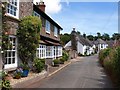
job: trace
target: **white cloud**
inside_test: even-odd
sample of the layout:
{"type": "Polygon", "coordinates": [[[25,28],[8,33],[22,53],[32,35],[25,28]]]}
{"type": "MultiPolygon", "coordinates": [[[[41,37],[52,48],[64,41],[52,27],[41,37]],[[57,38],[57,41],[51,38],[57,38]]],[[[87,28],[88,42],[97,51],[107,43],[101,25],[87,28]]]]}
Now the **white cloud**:
{"type": "MultiPolygon", "coordinates": [[[[62,0],[42,0],[45,2],[46,8],[46,13],[49,14],[54,14],[60,12],[62,8],[62,6],[60,2],[62,0]]],[[[34,0],[34,3],[37,2],[41,1],[39,0],[34,0]]]]}

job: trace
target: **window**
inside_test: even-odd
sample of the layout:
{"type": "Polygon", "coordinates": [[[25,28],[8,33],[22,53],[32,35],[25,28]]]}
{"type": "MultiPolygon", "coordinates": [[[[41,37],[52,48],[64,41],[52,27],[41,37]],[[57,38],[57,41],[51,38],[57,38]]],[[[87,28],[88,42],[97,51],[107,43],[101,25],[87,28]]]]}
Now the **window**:
{"type": "Polygon", "coordinates": [[[51,58],[52,56],[52,46],[47,46],[46,49],[46,54],[47,58],[51,58]]]}
{"type": "Polygon", "coordinates": [[[7,5],[7,14],[14,17],[18,18],[19,12],[18,13],[19,7],[19,0],[10,0],[10,1],[7,5]]]}
{"type": "Polygon", "coordinates": [[[54,36],[56,36],[57,38],[58,34],[58,28],[54,26],[54,36]]]}
{"type": "Polygon", "coordinates": [[[58,56],[62,56],[62,47],[60,46],[58,46],[58,56]]]}
{"type": "Polygon", "coordinates": [[[101,48],[103,48],[103,44],[101,44],[101,48]]]}
{"type": "Polygon", "coordinates": [[[47,33],[50,33],[50,23],[47,19],[46,21],[46,25],[45,28],[47,33]]]}
{"type": "Polygon", "coordinates": [[[8,50],[6,50],[5,57],[5,65],[10,64],[15,64],[16,54],[16,37],[12,36],[9,37],[9,39],[11,44],[10,47],[12,47],[8,50]]]}
{"type": "Polygon", "coordinates": [[[34,11],[33,14],[35,16],[36,16],[40,18],[40,15],[38,13],[34,11]]]}
{"type": "Polygon", "coordinates": [[[37,49],[36,53],[36,57],[41,58],[46,58],[46,46],[44,45],[39,45],[39,47],[37,49]]]}

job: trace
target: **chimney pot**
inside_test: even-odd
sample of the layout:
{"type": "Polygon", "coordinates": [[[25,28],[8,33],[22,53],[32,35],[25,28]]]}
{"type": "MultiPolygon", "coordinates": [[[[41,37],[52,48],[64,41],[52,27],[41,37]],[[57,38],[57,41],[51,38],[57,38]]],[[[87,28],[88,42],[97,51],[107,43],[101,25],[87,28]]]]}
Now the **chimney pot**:
{"type": "Polygon", "coordinates": [[[45,12],[45,8],[46,6],[43,1],[38,2],[40,3],[36,3],[36,4],[41,11],[45,12]]]}

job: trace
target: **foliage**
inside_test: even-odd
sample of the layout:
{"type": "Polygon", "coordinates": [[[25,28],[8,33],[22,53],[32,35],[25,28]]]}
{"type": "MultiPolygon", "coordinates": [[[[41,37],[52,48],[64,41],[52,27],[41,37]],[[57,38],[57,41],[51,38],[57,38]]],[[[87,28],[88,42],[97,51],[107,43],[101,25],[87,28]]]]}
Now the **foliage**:
{"type": "Polygon", "coordinates": [[[17,68],[13,75],[15,75],[13,77],[17,79],[21,78],[23,71],[23,69],[21,68],[17,68]]]}
{"type": "Polygon", "coordinates": [[[5,80],[5,78],[8,74],[6,73],[8,72],[2,71],[0,73],[0,79],[1,79],[0,82],[0,88],[2,88],[2,90],[10,90],[11,88],[10,81],[9,80],[5,80]],[[2,80],[1,78],[2,77],[2,80]]]}
{"type": "Polygon", "coordinates": [[[106,40],[110,40],[110,38],[109,34],[105,33],[102,35],[102,39],[106,41],[106,40]]]}
{"type": "Polygon", "coordinates": [[[78,55],[79,56],[85,56],[79,52],[78,55]]]}
{"type": "Polygon", "coordinates": [[[37,46],[38,47],[40,40],[40,36],[41,22],[39,18],[34,16],[28,16],[23,18],[22,18],[20,22],[18,32],[17,30],[18,42],[18,50],[20,58],[22,61],[22,62],[27,64],[28,60],[32,60],[33,61],[35,56],[36,50],[37,46]]]}
{"type": "Polygon", "coordinates": [[[64,64],[65,60],[62,56],[59,60],[60,60],[60,64],[64,64]]]}
{"type": "Polygon", "coordinates": [[[2,83],[2,90],[10,90],[11,88],[10,81],[8,80],[3,80],[2,83]]]}
{"type": "Polygon", "coordinates": [[[102,54],[100,55],[105,57],[101,59],[103,59],[103,64],[106,70],[110,75],[113,81],[116,85],[120,86],[120,47],[115,47],[117,48],[112,48],[114,49],[104,51],[104,53],[100,53],[102,54]]]}
{"type": "Polygon", "coordinates": [[[59,65],[60,64],[60,60],[59,59],[55,59],[54,61],[53,59],[54,66],[59,65]]]}
{"type": "Polygon", "coordinates": [[[71,34],[64,33],[66,34],[61,34],[60,36],[60,40],[63,46],[68,42],[69,42],[71,38],[70,35],[71,34]]]}
{"type": "Polygon", "coordinates": [[[23,63],[21,63],[20,66],[23,70],[29,70],[30,69],[28,65],[29,64],[23,63]]]}
{"type": "Polygon", "coordinates": [[[110,48],[106,48],[108,49],[101,50],[99,54],[99,60],[102,65],[103,65],[103,61],[109,54],[111,49],[110,48]]]}
{"type": "Polygon", "coordinates": [[[38,73],[42,71],[44,68],[45,64],[44,60],[45,61],[44,59],[35,58],[34,60],[34,64],[33,65],[38,73]]]}
{"type": "Polygon", "coordinates": [[[67,52],[65,51],[63,51],[62,59],[63,57],[64,61],[67,61],[69,58],[69,56],[67,52]]]}

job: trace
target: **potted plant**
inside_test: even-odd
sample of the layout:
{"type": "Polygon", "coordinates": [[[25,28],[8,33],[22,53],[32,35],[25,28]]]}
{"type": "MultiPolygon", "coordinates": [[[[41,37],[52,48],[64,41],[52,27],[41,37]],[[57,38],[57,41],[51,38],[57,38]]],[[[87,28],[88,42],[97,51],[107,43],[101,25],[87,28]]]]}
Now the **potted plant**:
{"type": "Polygon", "coordinates": [[[59,66],[60,62],[60,60],[59,59],[55,59],[54,61],[53,59],[53,66],[59,66]]]}
{"type": "Polygon", "coordinates": [[[22,74],[21,72],[18,72],[14,74],[14,78],[16,79],[20,79],[22,74]]]}
{"type": "Polygon", "coordinates": [[[29,66],[26,64],[21,64],[21,66],[23,70],[22,77],[27,77],[29,73],[29,66]]]}

